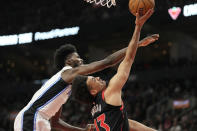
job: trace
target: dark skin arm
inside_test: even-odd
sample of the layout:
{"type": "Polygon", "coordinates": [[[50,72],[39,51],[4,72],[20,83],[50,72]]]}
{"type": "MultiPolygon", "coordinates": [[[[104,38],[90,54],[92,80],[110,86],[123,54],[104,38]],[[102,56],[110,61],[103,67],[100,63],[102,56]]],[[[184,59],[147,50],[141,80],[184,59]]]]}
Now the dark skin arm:
{"type": "MultiPolygon", "coordinates": [[[[78,67],[67,70],[62,73],[62,76],[63,80],[69,83],[71,83],[73,79],[74,79],[76,75],[86,75],[94,73],[115,65],[121,61],[124,57],[127,49],[127,47],[126,47],[110,55],[104,59],[99,61],[93,62],[89,64],[82,65],[78,67]]],[[[156,42],[154,41],[158,40],[159,36],[158,34],[154,34],[152,35],[147,37],[140,41],[138,44],[139,47],[143,47],[149,45],[151,43],[156,42]]]]}
{"type": "Polygon", "coordinates": [[[56,115],[52,117],[51,120],[50,119],[52,129],[60,129],[66,131],[93,131],[94,129],[94,125],[90,124],[87,125],[86,128],[83,128],[75,127],[67,123],[60,119],[61,114],[62,110],[62,106],[59,111],[55,114],[56,115]]]}
{"type": "Polygon", "coordinates": [[[66,83],[71,83],[72,81],[75,77],[75,76],[80,75],[86,75],[94,73],[102,70],[112,66],[116,64],[121,61],[125,54],[126,50],[126,48],[125,48],[123,49],[122,49],[112,54],[104,59],[99,61],[93,62],[89,64],[82,65],[78,67],[67,70],[62,73],[62,77],[64,81],[68,82],[66,83]]]}
{"type": "Polygon", "coordinates": [[[60,118],[62,110],[62,106],[57,113],[54,115],[56,116],[54,116],[50,119],[51,127],[53,127],[60,128],[61,130],[60,126],[61,125],[57,124],[60,118]]]}
{"type": "Polygon", "coordinates": [[[146,37],[142,40],[138,42],[138,47],[144,47],[154,42],[159,39],[159,34],[154,34],[146,37]]]}

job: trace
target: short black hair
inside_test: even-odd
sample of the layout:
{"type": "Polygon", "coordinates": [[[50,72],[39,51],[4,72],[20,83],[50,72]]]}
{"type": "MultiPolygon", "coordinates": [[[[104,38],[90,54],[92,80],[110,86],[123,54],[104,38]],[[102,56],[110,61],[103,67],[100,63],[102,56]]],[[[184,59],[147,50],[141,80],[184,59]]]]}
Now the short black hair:
{"type": "Polygon", "coordinates": [[[76,47],[74,45],[70,44],[66,44],[61,46],[55,51],[54,55],[54,59],[55,67],[60,70],[61,69],[64,67],[65,63],[64,63],[68,56],[72,53],[77,52],[76,47]]]}
{"type": "Polygon", "coordinates": [[[72,83],[72,91],[71,95],[72,99],[77,101],[81,103],[88,104],[89,104],[93,103],[94,99],[94,96],[91,95],[88,89],[87,83],[86,83],[88,76],[85,76],[79,75],[75,77],[72,83]]]}

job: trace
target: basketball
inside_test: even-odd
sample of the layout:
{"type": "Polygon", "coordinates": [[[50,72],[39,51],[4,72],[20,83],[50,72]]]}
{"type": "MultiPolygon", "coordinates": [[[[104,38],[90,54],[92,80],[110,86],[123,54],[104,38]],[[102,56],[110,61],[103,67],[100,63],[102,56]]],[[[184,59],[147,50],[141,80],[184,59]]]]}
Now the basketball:
{"type": "Polygon", "coordinates": [[[155,4],[155,1],[153,0],[129,0],[129,8],[130,12],[134,15],[136,15],[137,11],[141,17],[142,16],[149,10],[149,9],[154,8],[155,4]]]}

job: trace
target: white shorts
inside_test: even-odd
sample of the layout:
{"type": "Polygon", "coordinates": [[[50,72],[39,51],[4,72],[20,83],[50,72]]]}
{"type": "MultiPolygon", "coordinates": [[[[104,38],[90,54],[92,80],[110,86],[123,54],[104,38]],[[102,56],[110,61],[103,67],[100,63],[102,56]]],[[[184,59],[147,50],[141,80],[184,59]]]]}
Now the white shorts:
{"type": "Polygon", "coordinates": [[[39,113],[36,116],[36,118],[34,118],[35,122],[34,125],[30,123],[27,122],[29,121],[24,121],[23,116],[23,112],[20,112],[15,119],[14,124],[14,131],[52,131],[51,130],[50,122],[42,117],[39,113]],[[27,124],[24,123],[29,123],[27,124]],[[33,130],[32,129],[33,127],[33,130]]]}

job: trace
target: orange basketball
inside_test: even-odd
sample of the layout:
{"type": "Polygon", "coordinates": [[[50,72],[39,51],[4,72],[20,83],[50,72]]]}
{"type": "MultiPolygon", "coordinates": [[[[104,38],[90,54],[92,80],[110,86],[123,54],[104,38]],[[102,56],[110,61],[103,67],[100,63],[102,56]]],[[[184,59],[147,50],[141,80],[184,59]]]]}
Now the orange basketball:
{"type": "Polygon", "coordinates": [[[155,1],[153,0],[129,0],[129,8],[130,12],[134,15],[136,15],[137,11],[138,12],[140,16],[144,15],[149,9],[154,8],[155,4],[155,1]]]}

